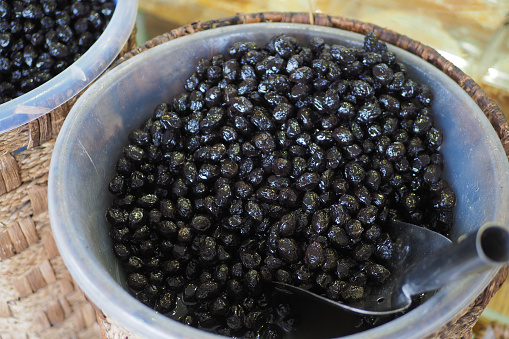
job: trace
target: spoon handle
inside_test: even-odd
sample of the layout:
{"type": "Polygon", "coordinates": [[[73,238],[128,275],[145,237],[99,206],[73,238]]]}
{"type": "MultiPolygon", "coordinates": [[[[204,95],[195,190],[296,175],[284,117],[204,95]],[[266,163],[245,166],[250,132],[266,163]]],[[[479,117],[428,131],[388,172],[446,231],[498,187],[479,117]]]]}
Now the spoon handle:
{"type": "Polygon", "coordinates": [[[496,223],[487,223],[478,230],[461,237],[457,242],[444,247],[418,262],[409,269],[402,287],[405,294],[409,296],[420,294],[437,289],[449,283],[459,280],[467,275],[482,272],[494,266],[505,264],[509,262],[509,228],[500,225],[496,223]]]}

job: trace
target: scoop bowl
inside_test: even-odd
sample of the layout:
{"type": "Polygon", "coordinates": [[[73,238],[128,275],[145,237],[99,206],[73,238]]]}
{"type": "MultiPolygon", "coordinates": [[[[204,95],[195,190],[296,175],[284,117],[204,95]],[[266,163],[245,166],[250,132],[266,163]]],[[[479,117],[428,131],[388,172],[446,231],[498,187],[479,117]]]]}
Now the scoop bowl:
{"type": "Polygon", "coordinates": [[[466,276],[477,274],[492,268],[506,264],[509,260],[509,229],[496,223],[487,223],[478,230],[460,237],[459,241],[452,243],[448,238],[428,229],[400,221],[393,221],[389,226],[388,232],[395,241],[395,245],[392,255],[387,264],[392,274],[383,284],[368,286],[362,299],[344,303],[327,298],[304,289],[283,283],[275,282],[278,287],[299,294],[303,294],[346,310],[359,314],[375,316],[386,316],[400,313],[411,307],[413,301],[412,297],[437,290],[448,284],[462,279],[466,276]]]}

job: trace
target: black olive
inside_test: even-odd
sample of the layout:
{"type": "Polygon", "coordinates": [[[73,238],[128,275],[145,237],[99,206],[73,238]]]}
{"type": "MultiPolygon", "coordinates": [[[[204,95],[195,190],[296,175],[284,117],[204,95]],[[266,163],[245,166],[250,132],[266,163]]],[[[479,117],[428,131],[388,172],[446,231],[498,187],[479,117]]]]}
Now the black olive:
{"type": "Polygon", "coordinates": [[[139,273],[132,273],[128,275],[127,279],[127,283],[129,287],[135,290],[140,290],[144,288],[148,283],[148,279],[143,274],[139,273]]]}
{"type": "Polygon", "coordinates": [[[294,239],[290,238],[283,238],[279,240],[278,241],[278,253],[284,261],[289,262],[289,263],[294,262],[298,260],[298,248],[296,243],[294,239]]]}

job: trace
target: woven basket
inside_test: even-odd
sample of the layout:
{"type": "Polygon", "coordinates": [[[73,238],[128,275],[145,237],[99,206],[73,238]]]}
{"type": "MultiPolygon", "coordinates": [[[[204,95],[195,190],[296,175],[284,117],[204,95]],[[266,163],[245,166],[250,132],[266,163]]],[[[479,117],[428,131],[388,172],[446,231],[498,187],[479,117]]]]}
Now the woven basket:
{"type": "Polygon", "coordinates": [[[509,326],[494,321],[490,323],[479,323],[474,326],[475,336],[476,339],[509,339],[509,326]]]}
{"type": "MultiPolygon", "coordinates": [[[[153,47],[165,42],[200,31],[226,26],[249,23],[270,22],[288,22],[327,26],[364,34],[372,31],[376,33],[380,39],[404,49],[420,57],[437,67],[455,81],[471,96],[488,118],[502,142],[505,151],[509,158],[509,125],[506,118],[494,101],[485,94],[478,84],[433,49],[409,38],[384,28],[368,23],[336,16],[330,16],[319,13],[296,13],[264,12],[263,13],[241,14],[231,17],[205,22],[196,22],[177,28],[155,38],[127,53],[115,63],[113,67],[153,47]]],[[[503,283],[508,274],[508,268],[504,266],[480,295],[465,309],[446,325],[427,338],[472,338],[472,328],[490,300],[503,283]]],[[[122,338],[137,339],[138,337],[124,330],[100,310],[96,308],[103,337],[111,339],[122,338]]]]}
{"type": "MultiPolygon", "coordinates": [[[[0,338],[92,338],[100,336],[94,309],[85,298],[69,274],[60,256],[52,235],[47,207],[47,183],[51,155],[56,138],[67,115],[79,95],[45,115],[27,124],[0,135],[0,338]]],[[[135,27],[119,56],[136,47],[135,27]]]]}

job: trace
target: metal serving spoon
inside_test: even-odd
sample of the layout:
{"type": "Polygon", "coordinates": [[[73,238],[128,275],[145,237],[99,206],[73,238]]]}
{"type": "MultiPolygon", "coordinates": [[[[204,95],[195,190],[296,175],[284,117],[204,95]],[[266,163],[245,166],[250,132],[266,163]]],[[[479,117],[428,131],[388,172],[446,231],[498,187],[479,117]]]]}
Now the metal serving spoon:
{"type": "Polygon", "coordinates": [[[395,221],[391,223],[389,232],[395,244],[390,267],[391,275],[383,285],[375,286],[365,290],[364,296],[361,300],[349,303],[337,302],[300,288],[282,283],[275,282],[280,288],[300,295],[304,294],[316,298],[340,308],[360,314],[382,316],[399,313],[410,307],[413,296],[436,290],[449,283],[463,278],[468,275],[482,272],[494,266],[505,264],[509,262],[509,229],[494,223],[487,223],[478,230],[461,237],[458,242],[453,243],[447,238],[430,230],[403,222],[395,221]]]}

